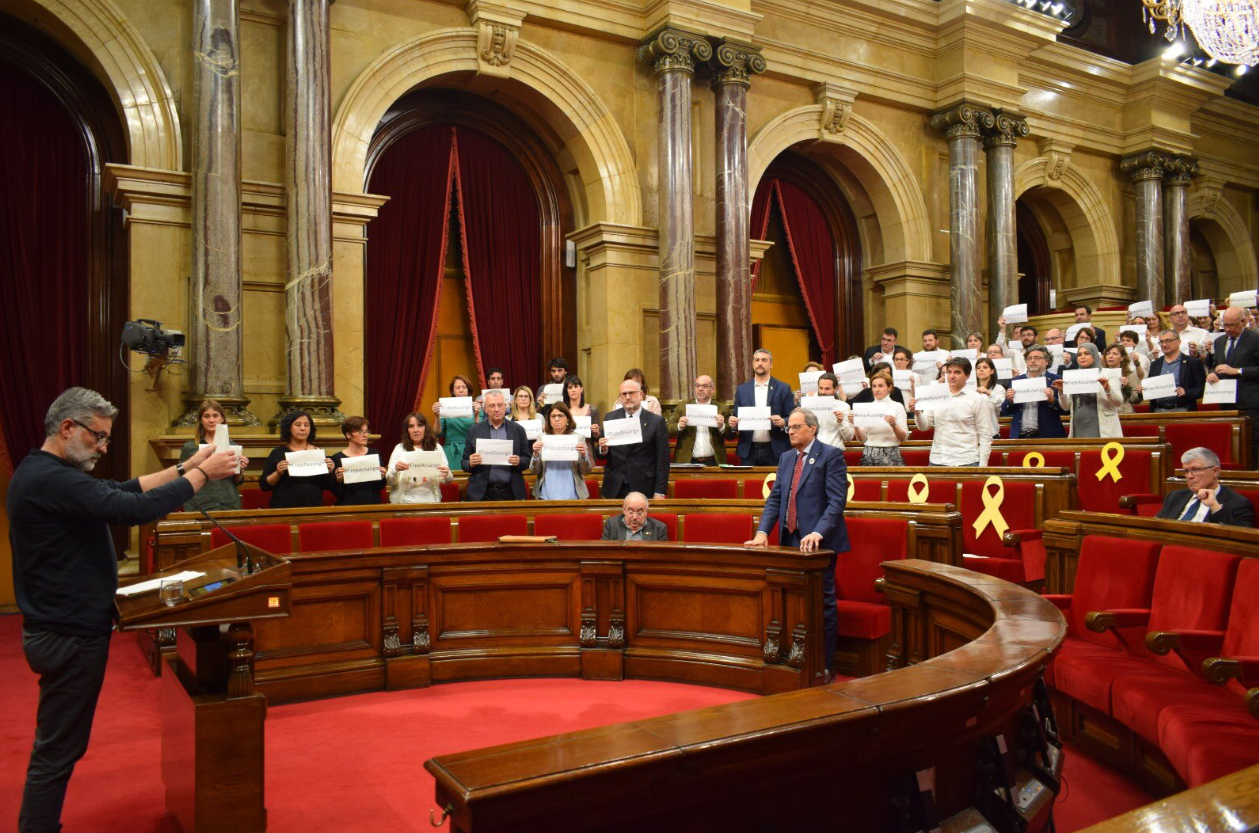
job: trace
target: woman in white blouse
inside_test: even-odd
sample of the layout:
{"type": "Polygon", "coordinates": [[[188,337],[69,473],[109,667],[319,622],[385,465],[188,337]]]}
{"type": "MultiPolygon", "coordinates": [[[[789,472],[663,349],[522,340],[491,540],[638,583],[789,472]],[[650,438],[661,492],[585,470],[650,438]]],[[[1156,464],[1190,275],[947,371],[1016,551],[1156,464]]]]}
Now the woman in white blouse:
{"type": "Polygon", "coordinates": [[[974,373],[976,384],[976,392],[990,401],[994,410],[994,425],[999,418],[1001,406],[1005,398],[1005,388],[998,382],[996,367],[989,357],[980,357],[975,364],[974,373]]]}
{"type": "Polygon", "coordinates": [[[412,467],[404,458],[411,451],[435,451],[445,454],[442,446],[438,443],[425,415],[414,411],[405,418],[401,442],[397,444],[390,457],[386,475],[390,504],[442,502],[440,484],[453,482],[453,474],[445,463],[436,466],[412,467]],[[435,470],[437,477],[431,476],[435,470]]]}
{"type": "MultiPolygon", "coordinates": [[[[871,375],[869,383],[875,402],[883,404],[887,411],[882,423],[865,427],[854,424],[856,440],[864,444],[861,466],[901,466],[905,465],[898,446],[908,438],[907,414],[904,406],[889,397],[893,387],[893,378],[887,370],[880,370],[871,375]]],[[[847,418],[854,422],[854,414],[850,411],[847,418]]]]}

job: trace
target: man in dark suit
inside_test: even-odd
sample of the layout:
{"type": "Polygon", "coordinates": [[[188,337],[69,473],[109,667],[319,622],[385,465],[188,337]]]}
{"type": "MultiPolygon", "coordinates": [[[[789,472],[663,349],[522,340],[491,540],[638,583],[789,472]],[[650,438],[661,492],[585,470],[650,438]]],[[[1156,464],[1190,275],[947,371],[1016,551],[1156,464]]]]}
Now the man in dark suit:
{"type": "Polygon", "coordinates": [[[863,364],[867,373],[869,373],[873,364],[880,362],[887,362],[891,364],[897,344],[898,330],[888,326],[883,332],[880,343],[867,348],[863,355],[863,364]]]}
{"type": "Polygon", "coordinates": [[[485,393],[484,410],[488,420],[477,424],[468,432],[461,468],[470,474],[466,489],[468,501],[496,500],[526,500],[526,491],[523,474],[530,466],[531,449],[524,429],[514,422],[505,420],[506,404],[500,391],[494,390],[485,393]],[[512,442],[513,453],[509,458],[509,465],[482,465],[481,454],[475,452],[478,439],[506,439],[512,442]]]}
{"type": "Polygon", "coordinates": [[[1010,439],[1027,438],[1064,438],[1068,435],[1061,418],[1064,413],[1057,399],[1057,391],[1052,385],[1060,377],[1046,371],[1051,356],[1045,348],[1037,346],[1025,351],[1026,372],[1013,379],[1044,378],[1046,386],[1045,400],[1034,403],[1013,403],[1015,392],[1011,383],[1001,408],[1002,416],[1012,416],[1009,435],[1010,439]]]}
{"type": "MultiPolygon", "coordinates": [[[[792,447],[780,457],[776,479],[763,511],[757,533],[747,546],[767,546],[769,532],[778,523],[780,546],[798,546],[803,553],[826,548],[837,554],[850,550],[844,515],[848,489],[847,470],[843,450],[817,441],[818,420],[812,412],[797,408],[789,416],[787,425],[792,447]]],[[[835,555],[831,556],[827,570],[823,573],[823,618],[825,633],[825,666],[827,679],[835,649],[838,621],[834,577],[835,555]]]]}
{"type": "MultiPolygon", "coordinates": [[[[1076,324],[1081,324],[1093,329],[1095,336],[1094,343],[1098,346],[1100,350],[1104,350],[1108,344],[1105,330],[1092,322],[1092,309],[1087,305],[1082,304],[1074,309],[1074,315],[1076,324]]],[[[1066,345],[1075,348],[1077,340],[1073,337],[1066,345]]]]}
{"type": "Polygon", "coordinates": [[[631,492],[652,493],[656,499],[666,498],[669,468],[668,433],[663,418],[642,408],[643,396],[640,384],[634,379],[622,381],[620,388],[621,407],[608,413],[604,419],[604,428],[599,440],[599,456],[603,459],[605,472],[600,495],[605,499],[625,498],[631,492]],[[638,420],[641,427],[642,441],[635,444],[608,446],[605,428],[608,422],[625,418],[638,420]]]}
{"type": "Polygon", "coordinates": [[[1217,455],[1209,449],[1198,446],[1182,454],[1181,462],[1186,474],[1187,488],[1173,491],[1165,499],[1157,518],[1228,525],[1252,528],[1254,519],[1254,509],[1249,500],[1219,483],[1220,462],[1217,455]]]}
{"type": "Polygon", "coordinates": [[[734,412],[728,421],[731,430],[738,430],[738,411],[739,407],[768,406],[771,411],[771,428],[767,431],[745,431],[739,433],[737,452],[743,465],[768,466],[776,465],[779,458],[791,445],[785,430],[786,418],[795,405],[791,386],[771,376],[773,360],[769,351],[762,348],[753,353],[753,379],[738,386],[734,403],[734,412]]]}
{"type": "MultiPolygon", "coordinates": [[[[676,436],[674,463],[696,463],[709,466],[726,464],[725,435],[725,416],[719,411],[716,417],[717,428],[689,425],[684,408],[673,410],[677,422],[670,426],[670,433],[676,436]]],[[[716,404],[712,401],[715,391],[715,386],[710,376],[702,375],[695,379],[693,387],[695,396],[694,403],[703,405],[716,404]]]]}
{"type": "MultiPolygon", "coordinates": [[[[1158,342],[1163,355],[1151,362],[1148,378],[1168,374],[1175,376],[1177,384],[1175,397],[1166,397],[1150,400],[1151,412],[1172,412],[1195,411],[1204,392],[1206,380],[1206,371],[1200,360],[1181,352],[1181,338],[1175,330],[1170,329],[1160,332],[1158,342]]],[[[1143,387],[1138,384],[1137,391],[1142,393],[1143,387]]]]}
{"type": "Polygon", "coordinates": [[[608,518],[604,522],[601,539],[615,541],[668,541],[668,532],[664,523],[648,516],[648,499],[640,492],[631,492],[624,500],[622,514],[608,518]]]}
{"type": "MultiPolygon", "coordinates": [[[[1206,380],[1213,384],[1222,379],[1235,379],[1237,383],[1236,409],[1250,417],[1252,438],[1259,438],[1259,332],[1245,329],[1245,310],[1231,306],[1222,313],[1222,323],[1224,334],[1215,339],[1207,361],[1211,371],[1206,380]]],[[[1259,468],[1259,442],[1252,441],[1252,451],[1251,468],[1259,468]]]]}

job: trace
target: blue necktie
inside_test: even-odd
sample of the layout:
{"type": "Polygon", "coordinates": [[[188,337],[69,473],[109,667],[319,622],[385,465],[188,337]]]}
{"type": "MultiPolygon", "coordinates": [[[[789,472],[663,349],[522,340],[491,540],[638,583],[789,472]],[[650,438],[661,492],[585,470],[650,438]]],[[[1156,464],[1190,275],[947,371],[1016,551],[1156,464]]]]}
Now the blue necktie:
{"type": "Polygon", "coordinates": [[[1236,339],[1230,337],[1227,352],[1226,350],[1225,364],[1231,365],[1233,360],[1233,356],[1236,345],[1236,339]]]}
{"type": "Polygon", "coordinates": [[[1178,520],[1183,521],[1192,521],[1201,505],[1199,500],[1195,497],[1192,497],[1187,506],[1185,511],[1178,520]]]}

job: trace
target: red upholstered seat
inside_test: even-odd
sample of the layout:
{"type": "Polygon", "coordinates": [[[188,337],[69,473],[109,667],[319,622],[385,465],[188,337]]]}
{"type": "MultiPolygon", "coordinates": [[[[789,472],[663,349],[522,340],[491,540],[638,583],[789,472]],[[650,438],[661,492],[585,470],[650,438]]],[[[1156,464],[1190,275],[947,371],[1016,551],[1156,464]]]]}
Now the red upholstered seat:
{"type": "Polygon", "coordinates": [[[879,638],[890,632],[891,619],[889,606],[885,604],[856,601],[837,600],[838,622],[837,633],[841,636],[871,640],[879,638]]]}
{"type": "MultiPolygon", "coordinates": [[[[984,497],[985,483],[977,480],[962,483],[959,509],[962,515],[963,551],[966,555],[964,567],[1018,583],[1042,581],[1045,576],[1044,567],[1046,552],[1040,537],[1035,508],[1036,488],[1035,483],[1010,481],[1004,483],[1002,500],[999,509],[1011,532],[1023,533],[1028,539],[1013,547],[1006,546],[992,523],[985,525],[981,533],[975,534],[974,523],[985,511],[984,497]]],[[[996,495],[997,488],[988,488],[989,494],[996,495]]]]}
{"type": "Polygon", "coordinates": [[[934,428],[928,429],[923,429],[911,428],[908,439],[911,440],[924,440],[929,441],[933,439],[934,435],[934,428]]]}
{"type": "Polygon", "coordinates": [[[727,464],[732,465],[740,465],[741,461],[736,450],[727,450],[726,454],[727,456],[727,464]]]}
{"type": "MultiPolygon", "coordinates": [[[[1160,426],[1155,424],[1143,424],[1125,423],[1122,427],[1124,435],[1128,437],[1159,437],[1160,426]]],[[[1148,404],[1145,406],[1148,411],[1148,404]]]]}
{"type": "Polygon", "coordinates": [[[444,483],[440,484],[441,501],[444,503],[459,502],[462,500],[462,494],[460,484],[455,481],[450,483],[444,483]]]}
{"type": "Polygon", "coordinates": [[[270,507],[272,492],[259,489],[242,489],[240,493],[242,501],[242,508],[248,510],[266,509],[270,507]]]}
{"type": "Polygon", "coordinates": [[[851,548],[850,552],[840,553],[836,557],[835,578],[837,599],[883,604],[883,596],[875,590],[875,581],[883,576],[882,562],[905,559],[907,551],[908,522],[900,519],[848,518],[846,522],[851,548]]]}
{"type": "Polygon", "coordinates": [[[588,477],[585,480],[588,492],[588,499],[596,500],[601,499],[600,490],[600,482],[598,478],[588,477]]]}
{"type": "MultiPolygon", "coordinates": [[[[1035,451],[1043,456],[1045,467],[1051,468],[1056,467],[1064,467],[1074,471],[1076,463],[1076,451],[1035,451]]],[[[1009,452],[1006,465],[1013,467],[1023,467],[1025,458],[1035,450],[1030,448],[1023,450],[1014,450],[1009,452]]]]}
{"type": "Polygon", "coordinates": [[[686,543],[714,543],[740,545],[751,539],[755,531],[752,522],[752,514],[735,514],[709,513],[707,514],[688,514],[684,516],[684,528],[686,543]]]}
{"type": "Polygon", "coordinates": [[[967,569],[1017,584],[1027,582],[1025,566],[1020,558],[1004,558],[980,556],[971,554],[963,554],[963,562],[961,566],[967,569]]]}
{"type": "MultiPolygon", "coordinates": [[[[1244,558],[1240,564],[1237,573],[1228,618],[1226,634],[1220,656],[1227,657],[1259,657],[1259,558],[1244,558]]],[[[1244,694],[1245,688],[1236,680],[1228,684],[1238,695],[1244,694]]]]}
{"type": "MultiPolygon", "coordinates": [[[[291,528],[287,523],[255,526],[236,526],[231,529],[232,533],[245,542],[273,554],[290,554],[292,550],[291,528]]],[[[231,543],[226,534],[217,528],[211,528],[212,547],[217,548],[231,543]]]]}
{"type": "Polygon", "coordinates": [[[1160,717],[1158,745],[1191,789],[1259,762],[1259,723],[1243,709],[1239,698],[1232,709],[1200,704],[1177,704],[1164,709],[1160,717]]]}
{"type": "Polygon", "coordinates": [[[927,467],[930,462],[930,450],[925,448],[921,449],[909,449],[901,448],[902,458],[906,466],[917,467],[927,467]]]}
{"type": "Polygon", "coordinates": [[[1117,466],[1122,478],[1116,483],[1109,474],[1098,480],[1096,475],[1103,467],[1101,450],[1084,450],[1080,454],[1077,484],[1080,507],[1082,511],[1129,514],[1119,506],[1120,496],[1150,493],[1151,487],[1150,473],[1152,463],[1150,451],[1130,447],[1126,449],[1123,459],[1117,466]]]}
{"type": "Polygon", "coordinates": [[[854,487],[852,500],[857,501],[865,501],[876,502],[881,500],[882,496],[882,481],[877,479],[862,479],[854,478],[854,487]]]}
{"type": "Polygon", "coordinates": [[[539,514],[534,517],[534,534],[542,536],[554,536],[563,541],[596,541],[602,538],[603,517],[597,513],[556,514],[539,514]]]}
{"type": "Polygon", "coordinates": [[[649,512],[649,516],[664,523],[667,529],[669,541],[677,542],[679,540],[677,532],[677,514],[659,514],[649,512]]]}
{"type": "Polygon", "coordinates": [[[322,497],[322,505],[327,506],[335,505],[337,497],[332,491],[324,490],[322,497]]]}
{"type": "Polygon", "coordinates": [[[381,547],[433,545],[449,544],[451,540],[451,526],[449,517],[427,517],[423,518],[384,518],[379,523],[381,547]]]}
{"type": "Polygon", "coordinates": [[[1235,491],[1250,502],[1254,510],[1252,525],[1253,528],[1259,528],[1259,490],[1246,490],[1236,489],[1235,491]]]}
{"type": "Polygon", "coordinates": [[[370,521],[340,521],[302,524],[298,527],[300,550],[305,552],[358,549],[365,550],[373,548],[372,526],[370,521]]]}
{"type": "Polygon", "coordinates": [[[737,481],[733,479],[721,479],[701,477],[688,478],[684,476],[674,481],[674,497],[680,499],[737,499],[737,481]]]}
{"type": "Polygon", "coordinates": [[[848,467],[852,467],[859,466],[864,452],[861,450],[846,449],[844,452],[845,461],[848,467]]]}
{"type": "MultiPolygon", "coordinates": [[[[957,481],[937,477],[927,474],[927,502],[934,503],[958,503],[957,492],[957,481]]],[[[911,478],[888,479],[887,500],[891,502],[909,502],[909,491],[911,478]]],[[[914,488],[918,492],[920,486],[914,488]]]]}
{"type": "Polygon", "coordinates": [[[764,490],[764,487],[767,476],[759,476],[752,478],[743,478],[743,491],[744,499],[749,500],[764,500],[767,495],[764,490]]]}
{"type": "Polygon", "coordinates": [[[1139,413],[1150,413],[1150,402],[1144,402],[1134,406],[1134,412],[1139,413]]]}
{"type": "Polygon", "coordinates": [[[460,543],[483,542],[492,542],[504,535],[527,535],[527,518],[523,515],[470,515],[458,518],[458,539],[460,543]]]}
{"type": "Polygon", "coordinates": [[[1010,424],[1003,424],[999,426],[998,436],[1003,439],[1009,439],[1010,429],[1010,424]]]}
{"type": "Polygon", "coordinates": [[[1179,461],[1183,453],[1195,447],[1207,447],[1217,454],[1222,463],[1231,463],[1235,461],[1232,452],[1232,427],[1229,423],[1193,422],[1194,423],[1169,424],[1164,427],[1164,435],[1166,440],[1172,447],[1173,460],[1179,461]]]}

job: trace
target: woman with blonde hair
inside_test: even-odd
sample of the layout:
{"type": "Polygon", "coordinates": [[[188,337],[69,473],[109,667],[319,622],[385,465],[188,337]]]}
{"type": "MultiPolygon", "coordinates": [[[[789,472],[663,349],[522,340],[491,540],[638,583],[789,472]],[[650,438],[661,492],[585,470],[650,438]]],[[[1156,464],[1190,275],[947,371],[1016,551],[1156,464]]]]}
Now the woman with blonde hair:
{"type": "MultiPolygon", "coordinates": [[[[239,461],[240,474],[220,480],[207,482],[197,494],[186,502],[185,508],[199,507],[207,511],[230,511],[242,509],[238,488],[244,478],[243,473],[249,464],[248,457],[240,456],[239,461]]],[[[202,444],[213,443],[218,427],[226,422],[223,406],[214,399],[206,399],[199,404],[195,439],[190,439],[181,447],[180,462],[185,462],[196,454],[202,444]]]]}
{"type": "Polygon", "coordinates": [[[1111,344],[1103,354],[1103,367],[1107,369],[1119,369],[1121,373],[1120,384],[1123,400],[1119,407],[1119,414],[1134,413],[1134,406],[1142,401],[1142,394],[1136,389],[1142,379],[1142,375],[1139,365],[1130,358],[1124,346],[1120,344],[1111,344]]]}
{"type": "Polygon", "coordinates": [[[515,389],[506,418],[515,421],[538,419],[538,413],[533,392],[529,387],[522,385],[515,389]]]}

